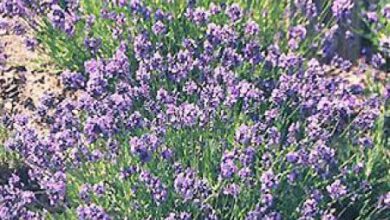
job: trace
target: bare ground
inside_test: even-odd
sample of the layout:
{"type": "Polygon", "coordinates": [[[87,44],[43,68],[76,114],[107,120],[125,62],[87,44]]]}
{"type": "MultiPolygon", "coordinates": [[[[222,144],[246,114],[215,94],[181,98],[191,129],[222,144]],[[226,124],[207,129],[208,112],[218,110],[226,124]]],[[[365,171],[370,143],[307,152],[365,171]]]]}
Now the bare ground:
{"type": "Polygon", "coordinates": [[[3,49],[0,52],[6,55],[6,62],[0,70],[0,113],[15,114],[31,114],[39,102],[39,98],[44,94],[49,92],[58,93],[61,91],[58,74],[55,70],[54,66],[50,62],[50,58],[37,50],[29,50],[26,46],[25,39],[30,35],[28,26],[20,20],[16,19],[0,19],[0,23],[2,21],[8,23],[0,32],[0,45],[3,49]],[[26,34],[22,35],[18,34],[15,28],[21,27],[25,30],[26,34]]]}

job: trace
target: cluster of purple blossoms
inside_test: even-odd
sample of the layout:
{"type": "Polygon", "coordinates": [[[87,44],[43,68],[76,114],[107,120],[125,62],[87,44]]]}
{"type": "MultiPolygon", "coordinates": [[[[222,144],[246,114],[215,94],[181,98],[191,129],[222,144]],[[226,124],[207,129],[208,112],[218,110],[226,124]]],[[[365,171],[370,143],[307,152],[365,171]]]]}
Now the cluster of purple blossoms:
{"type": "Polygon", "coordinates": [[[308,219],[312,219],[318,217],[318,216],[320,213],[320,202],[322,201],[323,197],[321,193],[317,190],[313,190],[313,191],[307,199],[305,200],[300,209],[300,215],[299,219],[303,220],[308,219]]]}
{"type": "Polygon", "coordinates": [[[26,12],[26,6],[23,1],[17,0],[5,0],[0,3],[0,13],[11,17],[16,16],[20,16],[25,14],[26,12]]]}
{"type": "Polygon", "coordinates": [[[265,192],[266,192],[270,190],[275,189],[278,185],[279,184],[278,177],[276,177],[272,170],[270,170],[263,173],[260,179],[261,183],[261,190],[265,192]]]}
{"type": "Polygon", "coordinates": [[[66,89],[77,90],[81,89],[85,87],[86,80],[84,76],[80,73],[68,71],[64,71],[61,75],[61,82],[64,86],[66,89]]]}
{"type": "Polygon", "coordinates": [[[140,182],[144,183],[146,187],[147,187],[151,194],[153,199],[157,205],[160,205],[166,201],[168,197],[168,190],[166,186],[161,182],[161,180],[154,176],[150,173],[146,171],[141,171],[140,175],[139,176],[140,182]]]}
{"type": "Polygon", "coordinates": [[[202,200],[206,198],[211,192],[211,190],[208,185],[205,181],[199,179],[194,171],[189,168],[186,169],[176,175],[174,182],[174,188],[177,193],[184,199],[184,201],[198,200],[202,200]]]}
{"type": "Polygon", "coordinates": [[[334,0],[331,7],[332,12],[335,17],[340,20],[347,18],[351,15],[351,12],[355,5],[353,1],[349,0],[334,0]]]}
{"type": "Polygon", "coordinates": [[[23,190],[25,184],[21,182],[20,176],[13,174],[8,180],[8,184],[0,186],[0,202],[1,200],[0,209],[0,219],[14,219],[18,218],[31,219],[38,219],[43,218],[37,213],[33,212],[28,209],[28,206],[32,204],[36,201],[36,197],[33,191],[23,190]]]}
{"type": "Polygon", "coordinates": [[[298,49],[299,45],[298,44],[306,38],[306,28],[303,26],[298,26],[291,28],[291,30],[289,32],[289,37],[290,39],[288,43],[289,47],[294,50],[297,49],[298,49]]]}
{"type": "Polygon", "coordinates": [[[318,10],[316,6],[315,1],[311,0],[295,0],[294,3],[297,8],[304,14],[308,17],[311,18],[313,18],[317,16],[318,12],[317,10],[318,10]]]}
{"type": "Polygon", "coordinates": [[[190,213],[185,212],[181,212],[179,213],[171,213],[163,220],[191,220],[193,219],[190,213]]]}
{"type": "Polygon", "coordinates": [[[139,158],[142,162],[146,162],[150,160],[153,153],[154,152],[156,151],[160,144],[159,142],[160,142],[157,136],[153,134],[149,134],[141,137],[140,138],[136,137],[132,137],[130,140],[129,145],[130,143],[131,152],[135,155],[139,157],[139,158]]]}
{"type": "Polygon", "coordinates": [[[281,220],[283,219],[282,214],[276,211],[271,211],[270,207],[265,206],[262,204],[257,204],[255,208],[253,210],[249,211],[245,218],[247,220],[267,219],[271,220],[281,220]]]}
{"type": "Polygon", "coordinates": [[[186,13],[186,17],[195,24],[198,25],[206,24],[208,21],[210,14],[210,12],[203,8],[199,7],[199,8],[192,9],[194,8],[188,8],[186,13]]]}
{"type": "Polygon", "coordinates": [[[77,215],[80,220],[92,220],[97,219],[108,220],[112,219],[104,210],[103,208],[95,204],[92,203],[88,205],[79,206],[77,209],[77,215]]]}
{"type": "Polygon", "coordinates": [[[102,197],[105,195],[106,191],[106,184],[102,182],[92,185],[90,184],[84,184],[80,187],[79,194],[80,199],[87,203],[91,201],[91,196],[92,194],[98,197],[102,197]]]}
{"type": "Polygon", "coordinates": [[[28,50],[33,51],[34,51],[38,44],[38,41],[34,38],[26,38],[25,41],[25,45],[28,50]]]}
{"type": "Polygon", "coordinates": [[[388,192],[386,193],[381,196],[380,196],[378,204],[379,207],[387,209],[390,209],[390,192],[388,192]]]}
{"type": "Polygon", "coordinates": [[[327,190],[331,198],[337,200],[335,199],[339,199],[347,194],[347,190],[346,186],[342,184],[340,180],[335,180],[332,184],[326,187],[327,190]]]}
{"type": "Polygon", "coordinates": [[[75,30],[75,25],[79,18],[75,14],[69,13],[71,11],[67,11],[60,7],[60,5],[55,4],[51,4],[50,8],[50,12],[48,15],[48,17],[52,23],[53,27],[54,27],[62,31],[68,35],[71,36],[74,34],[75,30]]]}
{"type": "Polygon", "coordinates": [[[86,39],[85,37],[84,44],[87,50],[91,52],[92,54],[96,54],[100,48],[102,43],[102,39],[98,38],[91,37],[87,37],[86,39]]]}
{"type": "Polygon", "coordinates": [[[383,14],[383,15],[386,19],[390,19],[390,5],[385,5],[387,6],[384,6],[382,14],[383,14]]]}
{"type": "Polygon", "coordinates": [[[230,19],[234,22],[235,22],[240,19],[243,15],[243,9],[238,5],[240,4],[235,3],[227,7],[226,12],[226,13],[230,19]]]}

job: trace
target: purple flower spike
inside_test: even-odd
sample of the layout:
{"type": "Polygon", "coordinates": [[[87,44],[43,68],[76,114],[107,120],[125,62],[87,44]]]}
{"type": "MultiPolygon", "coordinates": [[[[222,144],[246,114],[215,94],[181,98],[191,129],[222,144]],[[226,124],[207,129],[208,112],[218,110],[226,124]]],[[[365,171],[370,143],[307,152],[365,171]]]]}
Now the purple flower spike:
{"type": "Polygon", "coordinates": [[[65,88],[73,90],[78,90],[85,87],[86,81],[85,77],[80,73],[67,71],[64,71],[61,75],[61,80],[65,88]]]}
{"type": "Polygon", "coordinates": [[[231,20],[231,21],[235,22],[239,20],[243,15],[243,11],[238,3],[234,3],[226,8],[226,13],[231,20]]]}
{"type": "Polygon", "coordinates": [[[333,14],[337,19],[341,20],[346,18],[349,17],[354,6],[354,4],[352,0],[333,0],[333,3],[331,9],[333,14]]]}
{"type": "Polygon", "coordinates": [[[339,199],[346,195],[347,193],[347,187],[341,183],[340,179],[336,180],[330,185],[326,187],[327,191],[328,191],[329,195],[332,199],[339,199]]]}

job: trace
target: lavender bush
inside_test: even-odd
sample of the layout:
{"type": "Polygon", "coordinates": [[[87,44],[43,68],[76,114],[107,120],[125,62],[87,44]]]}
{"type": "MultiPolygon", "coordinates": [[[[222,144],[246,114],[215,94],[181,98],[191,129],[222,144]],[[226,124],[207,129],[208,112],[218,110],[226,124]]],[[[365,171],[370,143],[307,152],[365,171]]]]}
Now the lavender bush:
{"type": "MultiPolygon", "coordinates": [[[[0,219],[249,219],[385,219],[389,216],[390,200],[389,149],[384,130],[385,111],[389,101],[389,87],[373,91],[367,88],[358,89],[341,77],[328,75],[328,64],[348,71],[353,63],[337,55],[336,38],[343,35],[357,4],[353,1],[325,1],[321,5],[312,0],[274,1],[174,1],[121,0],[115,1],[28,1],[6,0],[1,3],[0,11],[7,16],[21,16],[33,26],[39,43],[63,71],[61,81],[65,89],[65,97],[49,93],[44,96],[34,115],[6,118],[14,128],[4,147],[19,156],[26,171],[8,175],[0,187],[0,219]],[[48,129],[43,133],[35,129],[36,122],[48,129]]],[[[388,55],[381,50],[381,55],[368,57],[376,69],[385,68],[388,55]]],[[[388,25],[387,7],[377,6],[384,12],[381,21],[388,25]]]]}

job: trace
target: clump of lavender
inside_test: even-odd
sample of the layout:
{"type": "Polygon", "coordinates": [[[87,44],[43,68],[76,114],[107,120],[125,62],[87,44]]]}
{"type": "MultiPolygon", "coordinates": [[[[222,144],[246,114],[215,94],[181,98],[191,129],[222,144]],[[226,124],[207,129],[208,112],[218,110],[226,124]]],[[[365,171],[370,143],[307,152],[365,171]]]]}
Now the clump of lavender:
{"type": "Polygon", "coordinates": [[[87,37],[86,39],[85,37],[84,44],[87,50],[91,52],[92,54],[96,54],[100,48],[102,43],[102,40],[99,38],[87,37]]]}
{"type": "Polygon", "coordinates": [[[354,2],[350,0],[334,0],[332,4],[331,9],[333,14],[336,18],[341,20],[349,17],[354,6],[354,2]]]}
{"type": "Polygon", "coordinates": [[[327,191],[328,191],[329,195],[332,199],[338,199],[342,197],[347,194],[347,190],[346,186],[342,184],[340,180],[335,180],[332,184],[326,187],[327,191]]]}
{"type": "Polygon", "coordinates": [[[382,208],[389,209],[390,207],[390,193],[388,192],[379,197],[379,199],[378,206],[382,208]]]}
{"type": "Polygon", "coordinates": [[[148,172],[146,171],[141,171],[139,178],[141,182],[145,184],[147,188],[150,192],[153,199],[157,205],[160,205],[165,202],[168,198],[168,191],[165,185],[159,179],[148,172]]]}
{"type": "Polygon", "coordinates": [[[81,89],[85,87],[86,80],[84,76],[80,73],[68,71],[64,71],[61,75],[61,80],[63,85],[68,89],[77,90],[81,89]]]}
{"type": "Polygon", "coordinates": [[[79,219],[85,220],[100,219],[104,220],[108,220],[112,219],[104,210],[103,208],[93,203],[88,205],[78,207],[77,210],[77,215],[79,219]]]}
{"type": "Polygon", "coordinates": [[[0,186],[0,199],[2,202],[0,206],[0,216],[2,219],[21,218],[41,218],[41,214],[37,213],[30,209],[30,205],[32,205],[36,200],[36,196],[34,192],[29,190],[23,190],[25,184],[21,182],[20,177],[14,174],[8,179],[8,183],[0,186]]]}
{"type": "Polygon", "coordinates": [[[15,0],[5,0],[0,3],[0,13],[11,17],[16,16],[21,16],[25,14],[27,9],[26,6],[23,1],[15,0]]]}
{"type": "Polygon", "coordinates": [[[188,168],[187,169],[177,174],[176,175],[174,182],[174,188],[177,193],[185,200],[183,201],[197,200],[201,200],[206,198],[211,192],[211,190],[206,182],[198,178],[196,173],[192,170],[188,168]]]}

